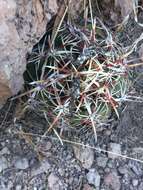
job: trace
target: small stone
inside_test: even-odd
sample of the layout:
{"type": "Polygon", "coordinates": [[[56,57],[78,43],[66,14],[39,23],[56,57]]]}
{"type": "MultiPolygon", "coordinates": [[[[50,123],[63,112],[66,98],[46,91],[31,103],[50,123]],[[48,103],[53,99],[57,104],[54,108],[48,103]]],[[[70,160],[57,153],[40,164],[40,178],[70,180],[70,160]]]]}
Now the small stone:
{"type": "Polygon", "coordinates": [[[138,190],[143,190],[143,182],[141,182],[138,188],[138,190]]]}
{"type": "Polygon", "coordinates": [[[52,145],[52,144],[49,140],[47,143],[46,141],[46,145],[45,150],[47,151],[51,149],[52,145]]]}
{"type": "Polygon", "coordinates": [[[60,181],[58,177],[52,173],[48,176],[48,184],[50,189],[53,190],[60,190],[60,186],[59,181],[60,181]]]}
{"type": "Polygon", "coordinates": [[[16,184],[16,190],[22,190],[22,186],[18,184],[17,186],[16,184]]]}
{"type": "Polygon", "coordinates": [[[106,136],[110,136],[111,134],[111,130],[106,130],[105,133],[106,136]]]}
{"type": "Polygon", "coordinates": [[[109,167],[107,168],[111,168],[109,169],[115,168],[115,164],[114,160],[109,160],[107,166],[109,167]]]}
{"type": "MultiPolygon", "coordinates": [[[[134,147],[132,151],[134,154],[134,155],[138,155],[141,161],[142,159],[143,161],[143,148],[141,147],[134,147]]],[[[140,66],[139,70],[141,70],[138,72],[143,72],[143,67],[141,68],[140,66]]],[[[142,81],[143,82],[142,78],[141,81],[139,80],[140,83],[142,81]]]]}
{"type": "Polygon", "coordinates": [[[61,176],[64,176],[65,172],[64,169],[60,168],[59,167],[58,171],[61,176]]]}
{"type": "Polygon", "coordinates": [[[5,157],[3,156],[1,156],[0,159],[0,172],[1,172],[9,167],[9,163],[5,157]]]}
{"type": "Polygon", "coordinates": [[[28,160],[25,158],[18,158],[18,160],[17,158],[15,162],[14,165],[17,169],[19,169],[23,170],[28,168],[29,166],[28,160]]]}
{"type": "Polygon", "coordinates": [[[119,177],[116,172],[115,173],[114,171],[110,173],[105,176],[104,181],[105,185],[107,185],[107,187],[111,187],[112,189],[113,190],[120,190],[121,185],[120,182],[119,177]]]}
{"type": "Polygon", "coordinates": [[[130,160],[128,165],[129,167],[130,168],[131,168],[134,173],[139,176],[143,175],[143,172],[141,163],[135,162],[131,160],[130,160]]]}
{"type": "Polygon", "coordinates": [[[107,167],[104,169],[105,173],[109,173],[110,172],[110,168],[107,167]]]}
{"type": "Polygon", "coordinates": [[[0,151],[0,155],[9,154],[10,154],[10,152],[8,148],[6,147],[5,147],[0,151]]]}
{"type": "Polygon", "coordinates": [[[118,169],[119,173],[122,174],[128,174],[128,170],[126,166],[120,166],[118,169]]]}
{"type": "Polygon", "coordinates": [[[133,179],[132,182],[132,184],[135,188],[138,184],[138,180],[137,179],[133,179]]]}
{"type": "Polygon", "coordinates": [[[75,157],[81,162],[83,167],[87,169],[91,168],[92,165],[94,161],[94,153],[92,149],[88,148],[84,148],[80,146],[73,146],[74,150],[75,157]]]}
{"type": "Polygon", "coordinates": [[[121,156],[121,145],[116,143],[110,143],[110,145],[109,149],[110,153],[108,153],[108,157],[114,159],[119,157],[120,154],[121,156]],[[111,153],[112,151],[113,153],[113,154],[111,153]],[[115,153],[116,154],[114,154],[114,153],[115,153]]]}
{"type": "Polygon", "coordinates": [[[13,185],[13,181],[12,180],[8,180],[7,187],[8,190],[11,189],[12,189],[13,185]]]}
{"type": "Polygon", "coordinates": [[[31,176],[35,176],[45,172],[45,173],[48,172],[48,171],[50,168],[51,167],[47,159],[43,159],[40,163],[40,165],[36,165],[36,168],[33,168],[31,172],[31,176]]]}
{"type": "MultiPolygon", "coordinates": [[[[41,150],[45,153],[46,153],[46,158],[48,153],[49,154],[50,153],[49,149],[50,150],[52,146],[52,143],[49,141],[42,141],[44,142],[40,143],[38,149],[41,150]]],[[[40,142],[40,139],[39,140],[40,142]]],[[[38,140],[37,139],[37,141],[38,141],[38,140]]]]}
{"type": "Polygon", "coordinates": [[[97,160],[97,165],[100,167],[105,168],[108,160],[108,158],[106,157],[100,156],[102,157],[98,157],[97,160]]]}
{"type": "Polygon", "coordinates": [[[87,174],[87,177],[88,183],[95,186],[96,190],[99,190],[100,184],[100,176],[98,172],[93,168],[92,169],[91,168],[87,174]]]}
{"type": "Polygon", "coordinates": [[[93,190],[93,186],[92,188],[89,184],[85,184],[83,187],[83,190],[93,190]]]}

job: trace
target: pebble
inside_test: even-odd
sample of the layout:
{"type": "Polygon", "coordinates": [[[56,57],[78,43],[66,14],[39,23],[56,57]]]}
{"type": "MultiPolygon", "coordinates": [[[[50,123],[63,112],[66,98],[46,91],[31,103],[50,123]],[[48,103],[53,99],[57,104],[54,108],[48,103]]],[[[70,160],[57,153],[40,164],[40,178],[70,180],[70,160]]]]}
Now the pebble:
{"type": "Polygon", "coordinates": [[[93,186],[92,188],[89,184],[84,184],[83,189],[84,190],[93,190],[93,186]]]}
{"type": "Polygon", "coordinates": [[[93,168],[89,170],[89,173],[88,171],[86,178],[87,176],[88,183],[95,186],[96,190],[99,190],[100,186],[100,176],[97,170],[93,168]]]}
{"type": "Polygon", "coordinates": [[[75,156],[81,163],[83,167],[87,169],[91,168],[92,165],[94,161],[94,153],[92,149],[88,148],[84,148],[80,146],[73,146],[75,156]]]}
{"type": "Polygon", "coordinates": [[[50,150],[52,146],[52,144],[49,140],[47,143],[46,141],[46,148],[45,146],[46,151],[50,150]]]}
{"type": "Polygon", "coordinates": [[[58,177],[52,173],[48,176],[48,184],[50,189],[53,190],[60,190],[60,186],[59,181],[60,181],[58,177]]]}
{"type": "Polygon", "coordinates": [[[128,170],[126,166],[120,166],[118,169],[119,173],[122,174],[128,174],[128,170]]]}
{"type": "Polygon", "coordinates": [[[18,190],[22,190],[22,186],[18,184],[18,186],[17,184],[15,189],[18,190]]]}
{"type": "Polygon", "coordinates": [[[111,169],[115,167],[115,165],[114,160],[109,160],[107,165],[109,169],[110,168],[111,169]]]}
{"type": "Polygon", "coordinates": [[[45,173],[48,172],[48,171],[50,168],[51,167],[47,159],[43,159],[40,163],[41,164],[37,164],[35,168],[33,168],[31,172],[31,176],[35,176],[41,174],[45,172],[45,173]]]}
{"type": "Polygon", "coordinates": [[[110,172],[110,168],[107,167],[104,169],[105,173],[109,173],[110,172]]]}
{"type": "Polygon", "coordinates": [[[143,175],[142,165],[141,164],[134,161],[129,161],[129,166],[135,174],[140,176],[143,175]]]}
{"type": "Polygon", "coordinates": [[[116,143],[110,143],[109,150],[110,151],[114,153],[117,153],[115,154],[111,154],[113,153],[108,153],[108,157],[114,159],[120,157],[117,155],[115,155],[118,154],[122,155],[121,154],[121,145],[116,143]]]}
{"type": "Polygon", "coordinates": [[[8,180],[7,186],[7,190],[9,190],[13,188],[13,181],[12,180],[8,180]]]}
{"type": "Polygon", "coordinates": [[[141,182],[138,188],[138,190],[143,190],[143,182],[141,182]]]}
{"type": "Polygon", "coordinates": [[[138,186],[138,180],[137,179],[133,179],[132,181],[132,185],[135,187],[138,186]]]}
{"type": "Polygon", "coordinates": [[[58,171],[61,176],[64,176],[65,172],[64,169],[60,168],[59,167],[58,171]]]}
{"type": "Polygon", "coordinates": [[[52,147],[52,143],[49,141],[44,141],[42,142],[41,142],[38,148],[44,152],[48,152],[51,148],[52,147]]]}
{"type": "Polygon", "coordinates": [[[119,177],[115,171],[112,172],[108,174],[104,177],[104,181],[105,185],[109,186],[107,187],[112,187],[112,190],[120,190],[120,188],[121,186],[119,177]]]}
{"type": "Polygon", "coordinates": [[[105,133],[105,135],[110,136],[111,134],[111,130],[106,130],[105,133]]]}
{"type": "Polygon", "coordinates": [[[28,168],[29,167],[29,163],[27,159],[28,158],[23,158],[19,157],[21,158],[17,158],[14,164],[15,168],[18,169],[24,170],[28,168]]]}
{"type": "Polygon", "coordinates": [[[105,168],[108,160],[108,158],[106,157],[100,156],[102,157],[98,157],[97,160],[97,165],[100,167],[105,168]]]}
{"type": "Polygon", "coordinates": [[[8,161],[7,160],[4,156],[0,156],[0,172],[1,172],[6,169],[10,166],[8,161]]]}
{"type": "Polygon", "coordinates": [[[10,154],[10,152],[8,148],[6,147],[5,147],[0,151],[0,155],[9,154],[10,154]]]}

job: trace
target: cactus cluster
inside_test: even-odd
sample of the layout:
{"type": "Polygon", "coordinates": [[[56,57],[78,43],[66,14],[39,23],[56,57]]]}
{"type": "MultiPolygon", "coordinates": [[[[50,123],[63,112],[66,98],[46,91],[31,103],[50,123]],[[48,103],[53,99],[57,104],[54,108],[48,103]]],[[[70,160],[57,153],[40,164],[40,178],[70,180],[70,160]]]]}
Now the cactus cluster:
{"type": "Polygon", "coordinates": [[[112,34],[98,18],[96,18],[91,20],[87,18],[85,23],[77,26],[67,21],[63,21],[57,32],[56,36],[53,43],[51,41],[51,34],[46,34],[41,43],[34,48],[28,60],[28,65],[32,65],[34,71],[27,68],[25,75],[30,81],[28,84],[30,88],[29,104],[42,113],[43,113],[49,125],[48,131],[55,129],[59,125],[64,125],[76,128],[78,126],[83,126],[92,127],[96,138],[96,126],[99,126],[106,122],[111,112],[114,111],[119,118],[118,108],[128,92],[130,84],[128,77],[128,68],[126,64],[126,57],[121,45],[117,43],[112,34]]]}

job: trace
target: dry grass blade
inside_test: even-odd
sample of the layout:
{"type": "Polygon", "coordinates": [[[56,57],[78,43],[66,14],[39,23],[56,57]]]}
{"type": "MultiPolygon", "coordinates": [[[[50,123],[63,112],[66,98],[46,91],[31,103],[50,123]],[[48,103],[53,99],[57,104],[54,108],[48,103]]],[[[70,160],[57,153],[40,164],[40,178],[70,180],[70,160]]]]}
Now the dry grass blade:
{"type": "Polygon", "coordinates": [[[132,65],[127,65],[129,68],[141,66],[143,65],[142,61],[141,63],[131,64],[132,65]]]}
{"type": "Polygon", "coordinates": [[[52,34],[51,39],[52,44],[51,42],[52,46],[53,45],[57,35],[62,24],[68,9],[68,5],[64,2],[61,7],[56,18],[54,25],[52,34]]]}
{"type": "MultiPolygon", "coordinates": [[[[83,143],[73,141],[62,138],[60,138],[61,141],[66,143],[79,146],[92,149],[96,151],[96,152],[109,153],[109,154],[118,156],[119,158],[131,160],[141,163],[143,163],[143,160],[142,160],[135,158],[125,155],[120,154],[115,152],[109,151],[98,147],[94,147],[89,145],[87,145],[83,143]]],[[[35,134],[31,133],[27,133],[23,132],[15,131],[15,134],[19,134],[22,135],[20,134],[27,136],[25,135],[32,136],[37,136],[42,137],[42,136],[35,134]]],[[[59,138],[52,137],[48,136],[45,136],[45,138],[51,139],[59,141],[59,138]]]]}

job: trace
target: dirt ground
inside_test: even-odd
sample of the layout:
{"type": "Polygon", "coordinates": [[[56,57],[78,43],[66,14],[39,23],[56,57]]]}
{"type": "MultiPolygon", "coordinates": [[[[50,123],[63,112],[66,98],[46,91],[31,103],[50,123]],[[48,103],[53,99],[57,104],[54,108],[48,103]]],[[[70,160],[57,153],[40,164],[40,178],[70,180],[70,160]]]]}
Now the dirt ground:
{"type": "MultiPolygon", "coordinates": [[[[143,102],[138,103],[134,102],[129,102],[124,104],[120,114],[120,119],[118,120],[113,116],[107,126],[104,127],[97,133],[98,137],[98,142],[94,144],[94,137],[91,131],[86,129],[82,129],[75,135],[80,136],[80,141],[97,148],[100,148],[106,151],[112,151],[141,161],[121,157],[87,147],[78,146],[77,145],[64,142],[63,146],[58,139],[55,139],[53,134],[51,134],[47,137],[41,138],[41,136],[46,129],[46,121],[41,117],[32,111],[27,112],[22,118],[15,120],[15,112],[17,109],[18,100],[14,101],[7,101],[6,105],[0,110],[0,190],[143,190],[143,106],[143,102]],[[27,135],[22,133],[21,130],[29,134],[27,135]]],[[[143,29],[135,23],[134,19],[131,17],[129,23],[122,30],[119,37],[124,45],[130,45],[143,31],[143,29]]],[[[137,96],[142,96],[143,82],[142,73],[143,67],[134,68],[135,76],[140,76],[134,85],[137,96]]],[[[138,48],[131,58],[138,57],[138,48]]],[[[76,137],[72,138],[72,131],[69,135],[70,140],[76,140],[76,137]]],[[[141,12],[140,17],[143,21],[143,15],[141,12]]]]}

